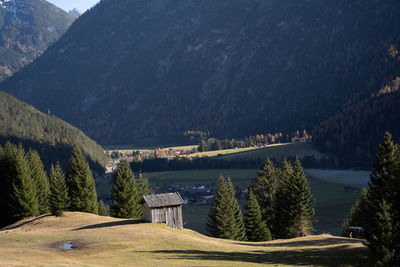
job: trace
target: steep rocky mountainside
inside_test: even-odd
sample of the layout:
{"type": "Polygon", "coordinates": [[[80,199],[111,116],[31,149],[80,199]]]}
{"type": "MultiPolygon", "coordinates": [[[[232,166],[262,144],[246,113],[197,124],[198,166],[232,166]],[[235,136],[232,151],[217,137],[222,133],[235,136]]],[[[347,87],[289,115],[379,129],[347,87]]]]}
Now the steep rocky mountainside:
{"type": "Polygon", "coordinates": [[[72,16],[60,9],[44,0],[2,0],[0,3],[0,81],[10,76],[32,61],[41,54],[66,31],[74,19],[72,16]]]}
{"type": "Polygon", "coordinates": [[[72,15],[76,20],[78,18],[84,13],[77,8],[73,8],[75,9],[70,10],[68,13],[72,15]]]}
{"type": "Polygon", "coordinates": [[[301,128],[310,129],[340,110],[343,104],[352,99],[363,99],[382,87],[386,82],[394,79],[399,71],[386,59],[389,48],[400,46],[400,2],[396,0],[341,0],[331,1],[309,0],[136,0],[103,0],[74,23],[63,37],[37,60],[22,71],[3,83],[0,88],[44,111],[50,108],[60,117],[77,126],[94,139],[104,144],[118,144],[177,141],[184,131],[196,129],[210,131],[216,136],[237,137],[263,132],[290,131],[301,128]]]}
{"type": "Polygon", "coordinates": [[[107,163],[107,159],[101,146],[89,138],[78,129],[56,117],[47,115],[40,112],[31,106],[26,104],[3,92],[0,92],[0,144],[4,145],[5,142],[10,141],[18,145],[21,143],[27,151],[31,148],[38,151],[48,169],[50,168],[50,164],[59,161],[66,169],[73,146],[79,145],[88,157],[88,159],[93,170],[100,172],[104,169],[107,163]]]}

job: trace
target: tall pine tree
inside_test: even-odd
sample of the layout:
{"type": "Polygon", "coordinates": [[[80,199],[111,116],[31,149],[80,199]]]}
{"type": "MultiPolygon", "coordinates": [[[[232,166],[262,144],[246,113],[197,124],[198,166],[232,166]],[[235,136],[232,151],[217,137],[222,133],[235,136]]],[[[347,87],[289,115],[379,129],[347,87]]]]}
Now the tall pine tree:
{"type": "Polygon", "coordinates": [[[243,241],[247,239],[246,234],[245,227],[241,210],[237,200],[235,196],[235,190],[231,180],[229,176],[226,181],[226,184],[229,190],[229,198],[231,202],[231,207],[232,207],[235,220],[235,233],[233,238],[231,238],[231,239],[243,241]]]}
{"type": "Polygon", "coordinates": [[[398,145],[393,143],[391,134],[385,132],[384,141],[379,146],[370,176],[370,181],[368,187],[368,207],[365,211],[365,215],[368,219],[365,226],[365,231],[366,237],[369,242],[369,246],[375,256],[377,262],[387,262],[391,260],[400,263],[400,236],[399,231],[394,231],[390,239],[384,237],[383,231],[388,231],[389,224],[382,214],[386,214],[391,218],[390,227],[398,230],[398,223],[400,220],[400,190],[399,186],[400,180],[400,158],[398,145]],[[391,255],[394,250],[395,254],[391,255]]]}
{"type": "Polygon", "coordinates": [[[280,171],[278,185],[276,192],[275,199],[274,212],[275,210],[274,223],[272,229],[272,234],[274,238],[287,238],[288,234],[287,235],[289,224],[289,217],[290,205],[288,201],[289,197],[288,189],[290,182],[290,178],[293,174],[293,169],[290,163],[286,159],[285,158],[280,171]]]}
{"type": "Polygon", "coordinates": [[[267,227],[265,222],[262,218],[261,210],[256,198],[251,189],[248,196],[247,204],[245,208],[245,223],[247,240],[252,241],[269,241],[272,239],[270,231],[267,227]]]}
{"type": "Polygon", "coordinates": [[[140,213],[141,207],[138,202],[138,188],[134,176],[127,160],[121,160],[118,166],[118,169],[114,177],[114,185],[112,189],[112,199],[111,214],[113,217],[124,218],[140,218],[140,213]]]}
{"type": "Polygon", "coordinates": [[[14,173],[14,178],[12,182],[11,204],[11,208],[13,211],[13,216],[15,220],[38,215],[39,213],[38,201],[36,195],[36,187],[32,178],[30,172],[28,164],[24,150],[21,145],[20,145],[16,152],[13,156],[12,168],[14,173]]]}
{"type": "Polygon", "coordinates": [[[49,180],[45,171],[44,166],[40,158],[39,154],[35,151],[29,151],[27,157],[29,165],[31,175],[35,185],[36,195],[38,201],[39,207],[39,214],[45,214],[49,212],[49,203],[50,187],[49,180]]]}
{"type": "Polygon", "coordinates": [[[250,189],[254,194],[260,207],[263,220],[266,222],[267,228],[272,230],[275,218],[275,198],[276,192],[278,185],[278,177],[279,173],[273,163],[267,158],[262,164],[257,172],[256,177],[252,182],[250,189]]]}
{"type": "Polygon", "coordinates": [[[288,190],[289,194],[288,196],[288,200],[290,204],[289,212],[290,222],[288,230],[289,237],[296,237],[305,236],[310,234],[314,232],[311,220],[315,212],[313,207],[314,203],[314,199],[306,177],[300,162],[297,158],[293,167],[293,172],[289,180],[290,180],[288,190]]]}
{"type": "Polygon", "coordinates": [[[96,191],[95,184],[89,165],[79,146],[75,146],[73,150],[70,158],[67,179],[66,181],[68,189],[68,193],[70,198],[70,205],[69,209],[72,211],[77,211],[88,212],[96,214],[98,213],[97,199],[97,195],[96,191]]]}
{"type": "Polygon", "coordinates": [[[209,213],[206,224],[207,231],[209,235],[214,237],[226,239],[241,240],[245,240],[245,235],[243,219],[236,199],[234,195],[234,190],[230,180],[226,181],[222,174],[218,179],[217,183],[217,187],[213,201],[210,208],[209,213]]]}
{"type": "Polygon", "coordinates": [[[50,189],[49,206],[51,214],[58,216],[62,215],[63,211],[67,210],[69,204],[69,200],[67,187],[65,181],[65,176],[59,163],[55,167],[51,164],[50,175],[50,189]]]}

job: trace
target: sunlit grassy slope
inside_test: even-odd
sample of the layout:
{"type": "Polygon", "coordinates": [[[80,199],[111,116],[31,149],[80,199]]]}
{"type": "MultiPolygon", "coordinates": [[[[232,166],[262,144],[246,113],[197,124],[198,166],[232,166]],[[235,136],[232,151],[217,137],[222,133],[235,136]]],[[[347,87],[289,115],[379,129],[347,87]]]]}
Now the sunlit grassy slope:
{"type": "Polygon", "coordinates": [[[288,240],[278,240],[270,242],[252,243],[216,239],[207,237],[190,230],[177,230],[158,224],[141,223],[137,221],[98,216],[90,214],[75,212],[67,212],[62,217],[44,216],[24,220],[0,231],[0,266],[135,266],[245,266],[280,265],[285,266],[300,265],[323,266],[360,266],[365,265],[367,249],[360,240],[335,237],[328,235],[313,236],[288,240]],[[66,241],[71,241],[76,248],[72,250],[64,250],[59,247],[66,241]]]}

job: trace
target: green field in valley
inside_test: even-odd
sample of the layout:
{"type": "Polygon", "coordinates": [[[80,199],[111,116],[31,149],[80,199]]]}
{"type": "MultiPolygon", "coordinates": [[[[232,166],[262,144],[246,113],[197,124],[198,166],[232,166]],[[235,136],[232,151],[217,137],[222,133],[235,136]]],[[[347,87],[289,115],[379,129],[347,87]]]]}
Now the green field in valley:
{"type": "Polygon", "coordinates": [[[256,159],[275,158],[292,157],[297,156],[300,158],[307,156],[313,156],[317,159],[325,158],[326,156],[320,152],[310,143],[288,143],[286,144],[281,144],[271,145],[266,147],[230,154],[220,156],[219,158],[224,159],[233,159],[237,158],[242,159],[256,159]]]}
{"type": "MultiPolygon", "coordinates": [[[[368,172],[362,171],[354,171],[307,169],[306,172],[309,178],[310,185],[315,198],[316,220],[315,224],[319,233],[330,233],[336,235],[341,234],[341,226],[343,221],[347,216],[352,204],[356,201],[359,195],[359,190],[366,185],[369,179],[368,172]]],[[[248,185],[255,176],[257,169],[216,169],[214,170],[193,170],[162,172],[155,172],[147,173],[152,187],[161,186],[167,186],[171,184],[180,184],[186,186],[192,186],[196,184],[208,184],[216,182],[218,176],[221,174],[226,177],[230,177],[235,185],[248,185]]],[[[200,205],[188,204],[184,206],[184,220],[187,227],[204,233],[204,226],[208,211],[208,205],[200,205]]],[[[109,198],[112,185],[108,184],[101,184],[97,186],[99,197],[105,198],[109,198]]],[[[246,202],[240,201],[243,206],[246,202]]]]}

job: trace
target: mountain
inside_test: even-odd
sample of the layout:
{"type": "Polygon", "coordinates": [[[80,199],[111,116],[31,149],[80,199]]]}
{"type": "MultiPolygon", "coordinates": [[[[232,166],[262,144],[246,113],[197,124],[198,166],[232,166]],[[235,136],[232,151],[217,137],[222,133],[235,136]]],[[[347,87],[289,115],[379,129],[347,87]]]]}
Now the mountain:
{"type": "Polygon", "coordinates": [[[383,140],[384,133],[388,131],[393,134],[393,138],[397,141],[400,137],[400,77],[388,85],[379,93],[361,101],[355,104],[349,104],[340,112],[336,114],[316,127],[313,132],[313,142],[319,149],[326,153],[330,153],[337,156],[338,164],[343,167],[360,167],[368,170],[372,165],[378,146],[383,140]]]}
{"type": "Polygon", "coordinates": [[[87,156],[91,166],[96,171],[100,172],[106,167],[107,159],[101,146],[89,138],[78,129],[56,117],[47,115],[40,112],[31,106],[26,104],[3,92],[0,92],[0,144],[4,145],[7,141],[17,144],[21,143],[27,151],[30,148],[38,151],[46,167],[49,168],[51,163],[55,164],[58,160],[66,168],[73,146],[80,145],[87,156]]]}
{"type": "Polygon", "coordinates": [[[44,111],[50,108],[61,118],[79,127],[88,135],[103,144],[160,143],[179,140],[183,132],[190,130],[210,131],[216,137],[243,137],[251,134],[282,131],[289,133],[298,129],[310,130],[324,120],[341,110],[344,104],[353,99],[362,99],[377,91],[386,83],[395,78],[400,68],[385,60],[389,49],[400,45],[400,2],[396,0],[338,0],[334,1],[306,0],[136,0],[103,0],[74,23],[62,38],[33,63],[0,85],[0,89],[4,90],[44,111]]]}
{"type": "Polygon", "coordinates": [[[74,19],[67,13],[44,0],[2,0],[0,3],[0,81],[10,76],[15,72],[19,70],[40,55],[66,31],[74,19]]]}
{"type": "Polygon", "coordinates": [[[83,13],[77,8],[73,8],[75,9],[70,10],[68,13],[72,15],[75,19],[79,18],[83,13]]]}

